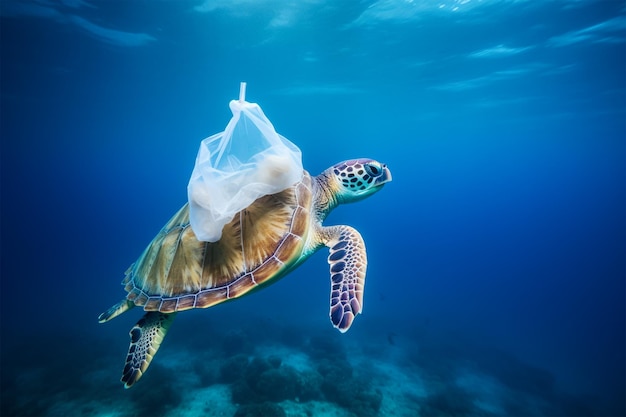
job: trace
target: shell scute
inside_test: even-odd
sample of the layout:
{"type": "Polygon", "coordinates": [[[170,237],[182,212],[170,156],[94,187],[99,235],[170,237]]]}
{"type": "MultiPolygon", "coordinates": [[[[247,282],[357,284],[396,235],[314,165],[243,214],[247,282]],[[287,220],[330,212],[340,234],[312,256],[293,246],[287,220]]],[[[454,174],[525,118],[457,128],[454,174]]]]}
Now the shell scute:
{"type": "Polygon", "coordinates": [[[139,289],[135,288],[133,288],[132,291],[129,292],[126,298],[130,301],[134,301],[141,293],[139,289]]]}
{"type": "Polygon", "coordinates": [[[134,303],[139,306],[142,306],[146,304],[149,298],[146,294],[142,292],[133,300],[134,303]]]}
{"type": "Polygon", "coordinates": [[[284,263],[273,257],[272,257],[256,269],[253,272],[254,279],[257,284],[261,284],[265,282],[277,274],[279,270],[283,267],[284,263]]]}
{"type": "Polygon", "coordinates": [[[280,245],[277,249],[275,253],[276,258],[284,262],[286,262],[295,251],[299,250],[303,243],[302,238],[293,234],[288,234],[283,240],[280,245]]]}
{"type": "Polygon", "coordinates": [[[295,188],[295,193],[298,205],[302,207],[310,207],[313,196],[312,189],[312,184],[311,179],[309,176],[299,183],[295,188]]]}
{"type": "Polygon", "coordinates": [[[243,294],[258,284],[253,280],[253,275],[250,273],[248,273],[234,282],[234,283],[229,286],[228,298],[235,298],[243,294]]]}
{"type": "Polygon", "coordinates": [[[196,301],[196,296],[194,295],[190,295],[186,296],[183,296],[178,298],[177,306],[176,307],[176,311],[182,311],[190,309],[195,307],[196,301]]]}
{"type": "Polygon", "coordinates": [[[294,213],[291,228],[291,233],[298,236],[304,236],[306,230],[309,225],[309,211],[302,207],[297,207],[294,213]]]}
{"type": "Polygon", "coordinates": [[[206,308],[222,302],[227,299],[227,294],[228,292],[226,287],[217,289],[205,290],[197,294],[196,308],[206,308]]]}
{"type": "Polygon", "coordinates": [[[172,313],[176,311],[177,303],[178,299],[176,298],[169,298],[167,299],[163,299],[161,305],[159,309],[159,311],[166,313],[172,313]]]}
{"type": "Polygon", "coordinates": [[[144,310],[149,311],[158,311],[162,301],[162,299],[158,297],[150,297],[144,306],[144,310]]]}

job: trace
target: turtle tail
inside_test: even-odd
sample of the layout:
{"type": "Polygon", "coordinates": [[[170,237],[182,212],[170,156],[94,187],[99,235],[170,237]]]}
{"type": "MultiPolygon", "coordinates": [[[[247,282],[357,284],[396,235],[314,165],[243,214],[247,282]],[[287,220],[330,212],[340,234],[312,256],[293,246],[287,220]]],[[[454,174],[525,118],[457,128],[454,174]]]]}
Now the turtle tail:
{"type": "Polygon", "coordinates": [[[136,324],[129,333],[131,340],[125,366],[121,380],[124,384],[124,388],[129,388],[140,379],[147,369],[160,346],[176,314],[176,313],[167,314],[159,312],[148,312],[136,324]]]}
{"type": "Polygon", "coordinates": [[[99,323],[103,323],[108,321],[127,311],[135,306],[135,304],[127,299],[123,299],[118,303],[114,305],[104,312],[99,315],[98,318],[99,323]]]}

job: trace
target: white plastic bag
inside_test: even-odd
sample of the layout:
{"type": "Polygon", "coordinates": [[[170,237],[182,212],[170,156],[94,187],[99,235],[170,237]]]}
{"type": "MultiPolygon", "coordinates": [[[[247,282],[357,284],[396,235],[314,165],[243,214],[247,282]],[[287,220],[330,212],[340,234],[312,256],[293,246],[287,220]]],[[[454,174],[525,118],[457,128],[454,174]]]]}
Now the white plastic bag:
{"type": "Polygon", "coordinates": [[[245,83],[241,83],[240,100],[232,100],[229,104],[233,116],[224,131],[204,139],[201,143],[188,187],[188,195],[191,227],[200,241],[217,242],[221,237],[223,227],[233,219],[234,215],[262,196],[279,192],[293,185],[302,178],[303,172],[301,153],[298,147],[276,132],[273,126],[256,103],[245,102],[245,83]]]}

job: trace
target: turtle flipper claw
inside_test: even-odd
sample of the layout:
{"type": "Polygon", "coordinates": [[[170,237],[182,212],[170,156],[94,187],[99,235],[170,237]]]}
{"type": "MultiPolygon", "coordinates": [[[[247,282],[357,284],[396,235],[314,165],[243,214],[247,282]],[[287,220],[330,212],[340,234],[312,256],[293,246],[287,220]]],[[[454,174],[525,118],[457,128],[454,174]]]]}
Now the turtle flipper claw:
{"type": "Polygon", "coordinates": [[[143,318],[139,320],[129,333],[131,340],[125,366],[121,380],[124,384],[124,388],[129,388],[142,377],[160,346],[174,318],[175,314],[168,314],[157,312],[148,312],[143,318]]]}

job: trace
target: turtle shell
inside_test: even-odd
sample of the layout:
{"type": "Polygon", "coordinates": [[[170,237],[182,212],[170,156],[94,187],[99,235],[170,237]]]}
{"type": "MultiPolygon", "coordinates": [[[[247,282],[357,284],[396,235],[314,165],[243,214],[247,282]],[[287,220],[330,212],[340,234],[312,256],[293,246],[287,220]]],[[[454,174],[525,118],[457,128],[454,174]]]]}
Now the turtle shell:
{"type": "Polygon", "coordinates": [[[236,214],[231,222],[224,227],[221,240],[213,243],[198,241],[189,223],[189,209],[187,204],[174,215],[137,260],[127,271],[123,284],[127,293],[127,299],[149,311],[158,311],[169,313],[196,308],[205,308],[241,296],[283,274],[299,259],[309,230],[312,198],[312,179],[305,170],[302,180],[293,186],[281,192],[261,197],[247,208],[236,214]]]}

